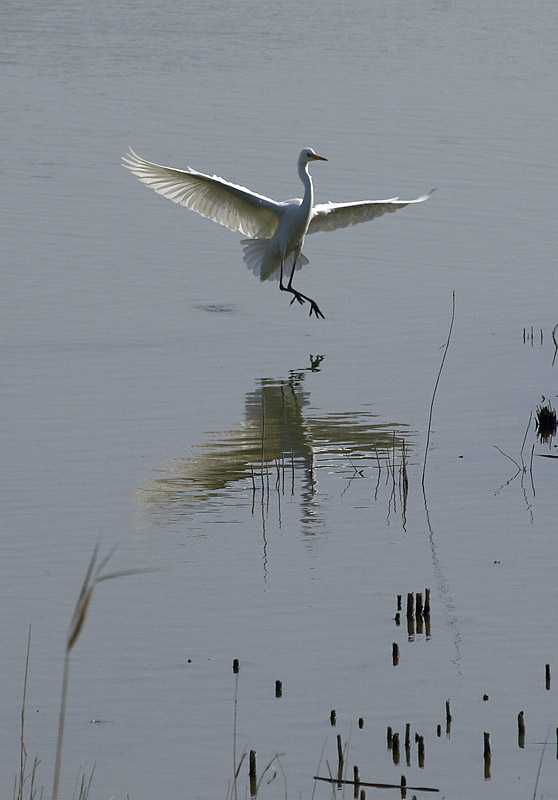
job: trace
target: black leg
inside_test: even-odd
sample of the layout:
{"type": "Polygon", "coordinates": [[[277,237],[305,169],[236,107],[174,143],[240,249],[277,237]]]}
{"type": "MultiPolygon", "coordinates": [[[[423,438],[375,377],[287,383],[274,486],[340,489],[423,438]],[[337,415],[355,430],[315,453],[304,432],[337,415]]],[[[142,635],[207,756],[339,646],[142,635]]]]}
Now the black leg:
{"type": "Polygon", "coordinates": [[[283,286],[283,276],[284,262],[281,258],[281,269],[279,286],[280,290],[289,292],[293,295],[293,299],[291,300],[291,304],[296,300],[302,305],[307,301],[310,305],[309,317],[314,313],[317,318],[326,318],[315,301],[309,297],[296,290],[292,286],[292,282],[296,266],[297,257],[295,257],[288,284],[287,286],[283,286]]]}

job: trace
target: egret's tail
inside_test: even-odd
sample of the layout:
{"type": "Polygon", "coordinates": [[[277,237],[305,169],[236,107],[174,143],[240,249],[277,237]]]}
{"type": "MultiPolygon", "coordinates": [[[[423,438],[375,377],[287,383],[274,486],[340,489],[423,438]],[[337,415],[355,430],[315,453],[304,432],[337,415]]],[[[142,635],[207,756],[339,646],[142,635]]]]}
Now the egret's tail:
{"type": "MultiPolygon", "coordinates": [[[[250,270],[263,281],[268,280],[278,280],[280,276],[280,258],[277,243],[271,238],[245,239],[240,242],[243,248],[244,254],[243,259],[250,270]]],[[[289,277],[293,261],[293,254],[290,254],[285,261],[285,277],[289,277]]],[[[296,266],[296,270],[309,263],[307,258],[300,252],[296,266]]]]}

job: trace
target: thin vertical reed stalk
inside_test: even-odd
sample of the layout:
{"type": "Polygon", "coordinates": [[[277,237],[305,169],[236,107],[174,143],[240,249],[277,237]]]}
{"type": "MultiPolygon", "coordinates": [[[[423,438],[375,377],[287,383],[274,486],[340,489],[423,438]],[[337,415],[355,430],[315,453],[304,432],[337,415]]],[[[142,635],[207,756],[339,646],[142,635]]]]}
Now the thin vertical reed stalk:
{"type": "Polygon", "coordinates": [[[261,445],[261,476],[262,498],[265,490],[264,479],[264,468],[265,446],[265,401],[262,395],[262,422],[261,445]]]}
{"type": "Polygon", "coordinates": [[[238,796],[237,789],[237,781],[238,773],[242,761],[237,765],[236,761],[237,759],[236,751],[237,731],[237,722],[238,700],[238,682],[239,678],[237,670],[235,682],[234,705],[233,739],[233,771],[234,775],[233,788],[235,800],[238,796]]]}
{"type": "Polygon", "coordinates": [[[36,770],[39,762],[35,759],[31,774],[30,776],[26,776],[27,760],[27,750],[25,746],[25,730],[26,704],[28,677],[30,654],[31,630],[30,624],[28,634],[24,678],[21,715],[20,738],[20,767],[19,776],[16,780],[16,785],[14,788],[14,797],[17,800],[23,800],[24,794],[24,786],[29,777],[31,781],[30,798],[33,798],[35,793],[33,788],[36,770]]]}
{"type": "Polygon", "coordinates": [[[442,359],[433,392],[430,408],[428,426],[427,439],[425,449],[422,477],[422,486],[424,490],[426,466],[430,440],[432,420],[434,404],[437,391],[442,372],[449,346],[454,322],[455,314],[456,294],[454,289],[452,296],[452,312],[450,325],[442,359]]]}

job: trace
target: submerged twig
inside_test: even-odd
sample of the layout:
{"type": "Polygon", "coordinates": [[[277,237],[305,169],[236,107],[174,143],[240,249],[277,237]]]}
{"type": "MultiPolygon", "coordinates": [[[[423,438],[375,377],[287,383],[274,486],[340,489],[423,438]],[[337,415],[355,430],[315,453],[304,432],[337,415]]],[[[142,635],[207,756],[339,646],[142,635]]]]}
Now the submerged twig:
{"type": "MultiPolygon", "coordinates": [[[[401,784],[393,784],[370,782],[359,780],[357,781],[353,780],[329,777],[314,776],[314,780],[332,783],[350,785],[357,785],[366,787],[379,788],[397,789],[401,788],[401,784]]],[[[440,791],[439,789],[430,787],[420,787],[406,786],[407,790],[430,792],[436,793],[440,791]]]]}
{"type": "Polygon", "coordinates": [[[425,474],[430,438],[434,403],[436,394],[449,346],[455,317],[455,304],[456,294],[454,289],[452,296],[452,312],[450,325],[442,359],[433,392],[430,408],[428,426],[427,439],[425,449],[422,477],[422,485],[424,491],[425,474]]]}

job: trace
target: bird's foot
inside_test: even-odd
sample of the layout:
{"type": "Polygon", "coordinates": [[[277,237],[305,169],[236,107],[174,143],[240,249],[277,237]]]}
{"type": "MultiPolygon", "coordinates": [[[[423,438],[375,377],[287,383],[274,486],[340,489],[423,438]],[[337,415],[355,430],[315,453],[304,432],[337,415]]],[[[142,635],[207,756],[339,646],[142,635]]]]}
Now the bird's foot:
{"type": "Polygon", "coordinates": [[[318,305],[314,300],[289,286],[286,287],[280,284],[280,288],[281,290],[290,292],[293,296],[290,304],[292,305],[296,300],[302,305],[306,302],[310,303],[310,308],[309,317],[314,313],[317,318],[325,319],[325,315],[321,311],[318,305]]]}
{"type": "Polygon", "coordinates": [[[321,311],[317,303],[310,298],[306,298],[310,304],[310,309],[309,316],[311,317],[313,312],[315,314],[316,318],[320,318],[325,319],[325,315],[321,311]]]}

